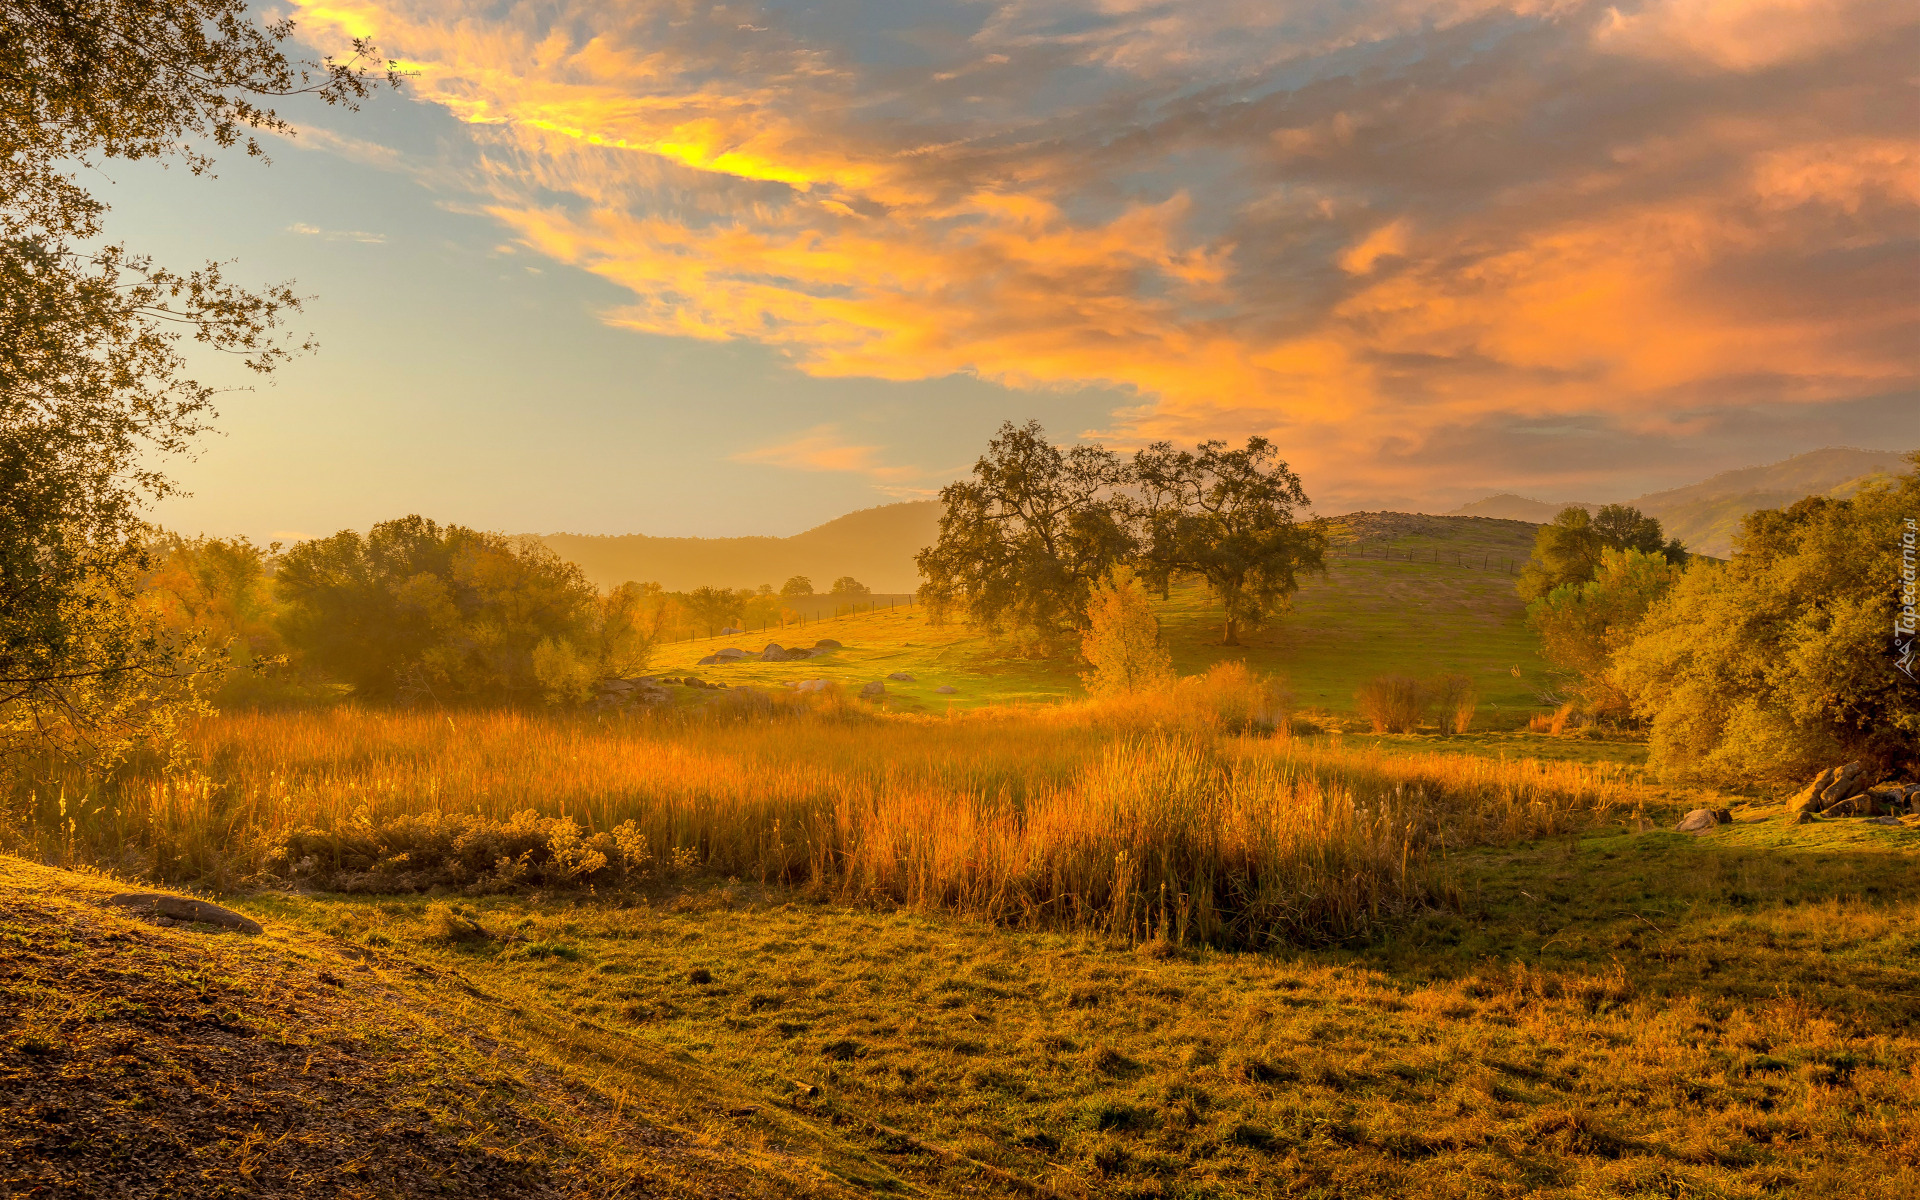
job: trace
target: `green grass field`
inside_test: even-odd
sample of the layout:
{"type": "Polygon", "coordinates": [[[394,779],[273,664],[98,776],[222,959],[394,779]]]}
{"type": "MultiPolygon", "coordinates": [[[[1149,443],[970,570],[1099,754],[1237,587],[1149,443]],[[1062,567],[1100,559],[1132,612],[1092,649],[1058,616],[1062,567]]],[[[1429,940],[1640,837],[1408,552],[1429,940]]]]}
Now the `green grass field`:
{"type": "MultiPolygon", "coordinates": [[[[1242,659],[1256,671],[1285,677],[1301,710],[1351,715],[1356,689],[1375,676],[1392,672],[1425,677],[1454,672],[1470,675],[1482,694],[1481,727],[1510,728],[1547,709],[1538,697],[1552,686],[1504,562],[1523,561],[1531,543],[1531,525],[1467,518],[1394,517],[1395,521],[1355,519],[1356,529],[1342,531],[1326,575],[1309,577],[1288,611],[1232,648],[1221,644],[1220,612],[1203,585],[1187,582],[1156,604],[1178,673],[1197,675],[1219,660],[1242,659]]],[[[778,687],[803,679],[828,678],[853,687],[898,671],[912,675],[914,682],[887,682],[894,707],[933,712],[991,704],[1056,701],[1084,694],[1077,663],[1023,658],[962,623],[932,625],[921,608],[903,606],[801,626],[663,646],[652,668],[656,673],[699,676],[712,681],[778,687]],[[700,667],[697,660],[727,645],[756,654],[769,643],[809,647],[822,637],[842,641],[845,649],[809,661],[700,667]],[[933,690],[943,684],[959,689],[948,697],[933,690]]]]}

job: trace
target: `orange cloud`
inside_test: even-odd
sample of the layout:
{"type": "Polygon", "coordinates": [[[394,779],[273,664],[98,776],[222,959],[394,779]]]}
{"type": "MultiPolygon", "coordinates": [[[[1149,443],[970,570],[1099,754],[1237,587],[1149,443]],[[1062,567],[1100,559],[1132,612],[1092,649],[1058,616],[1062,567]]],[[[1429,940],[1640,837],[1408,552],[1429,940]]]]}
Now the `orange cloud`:
{"type": "MultiPolygon", "coordinates": [[[[1364,473],[1384,446],[1438,445],[1467,427],[1555,414],[1645,429],[1757,400],[1818,403],[1916,386],[1916,295],[1887,261],[1912,261],[1908,231],[1920,209],[1920,143],[1901,122],[1902,59],[1874,39],[1916,27],[1913,12],[1875,0],[1656,0],[1631,10],[1596,4],[1382,3],[1367,9],[1014,5],[986,14],[974,36],[927,50],[941,70],[895,70],[779,24],[662,3],[484,11],[404,0],[302,3],[308,21],[371,35],[420,69],[413,91],[471,126],[477,150],[466,176],[484,208],[527,248],[613,281],[633,296],[605,319],[650,334],[763,342],[815,375],[915,380],[966,372],[1021,388],[1114,385],[1139,397],[1106,434],[1117,440],[1279,431],[1309,459],[1364,473]],[[1792,62],[1774,89],[1740,79],[1792,62]]],[[[739,460],[907,479],[823,428],[739,460]]]]}

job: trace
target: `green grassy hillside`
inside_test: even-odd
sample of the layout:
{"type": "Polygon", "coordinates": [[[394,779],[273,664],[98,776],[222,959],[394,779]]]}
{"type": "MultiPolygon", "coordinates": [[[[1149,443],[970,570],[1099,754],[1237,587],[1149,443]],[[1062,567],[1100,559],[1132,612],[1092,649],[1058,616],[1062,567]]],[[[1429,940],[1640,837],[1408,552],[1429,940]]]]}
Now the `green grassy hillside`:
{"type": "MultiPolygon", "coordinates": [[[[1541,709],[1538,693],[1547,689],[1546,669],[1513,587],[1513,575],[1531,547],[1533,527],[1519,521],[1357,513],[1340,521],[1327,575],[1309,577],[1289,611],[1233,648],[1221,645],[1220,614],[1203,585],[1182,584],[1156,604],[1178,672],[1194,675],[1223,660],[1243,660],[1256,671],[1285,676],[1301,708],[1351,713],[1355,689],[1381,673],[1467,673],[1481,689],[1484,722],[1503,726],[1541,709]]],[[[663,648],[652,669],[662,673],[695,673],[710,681],[775,686],[821,677],[854,686],[902,671],[914,681],[886,683],[895,704],[932,711],[990,703],[1047,702],[1082,694],[1077,663],[1028,659],[963,624],[933,625],[920,607],[898,608],[738,636],[672,644],[663,648]],[[841,641],[845,648],[811,661],[699,667],[697,660],[729,644],[755,654],[767,645],[810,646],[823,637],[841,641]],[[959,689],[948,697],[933,690],[943,684],[959,689]]]]}

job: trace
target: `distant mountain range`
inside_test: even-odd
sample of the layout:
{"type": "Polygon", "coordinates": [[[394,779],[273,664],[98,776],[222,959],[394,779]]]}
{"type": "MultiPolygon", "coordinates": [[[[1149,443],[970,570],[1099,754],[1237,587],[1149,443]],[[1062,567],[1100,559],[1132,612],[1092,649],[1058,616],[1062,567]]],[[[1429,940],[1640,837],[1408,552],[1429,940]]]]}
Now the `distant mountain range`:
{"type": "Polygon", "coordinates": [[[790,537],[709,538],[551,534],[540,539],[558,554],[580,565],[593,583],[605,589],[629,580],[656,581],[672,592],[705,585],[750,589],[766,582],[778,590],[790,576],[805,575],[822,594],[841,576],[851,576],[878,593],[904,593],[918,589],[915,553],[936,541],[941,505],[936,500],[892,504],[856,511],[790,537]]]}
{"type": "MultiPolygon", "coordinates": [[[[1724,472],[1698,484],[1645,495],[1626,502],[1661,521],[1668,535],[1679,537],[1692,551],[1723,558],[1731,554],[1732,538],[1745,514],[1757,509],[1785,507],[1809,495],[1850,496],[1875,475],[1891,475],[1905,468],[1900,453],[1831,448],[1806,453],[1779,463],[1724,472]]],[[[1568,504],[1595,510],[1599,505],[1576,500],[1553,504],[1512,494],[1500,494],[1456,509],[1446,515],[1491,517],[1545,524],[1568,504]]]]}
{"type": "MultiPolygon", "coordinates": [[[[685,590],[704,585],[751,588],[766,583],[778,589],[790,575],[805,575],[824,593],[836,578],[849,574],[879,593],[907,593],[919,587],[914,555],[936,539],[940,502],[926,499],[859,510],[790,537],[687,538],[553,534],[540,539],[562,556],[579,564],[596,585],[607,588],[629,580],[657,581],[670,590],[685,590]]],[[[1875,475],[1905,469],[1899,453],[1825,448],[1767,466],[1728,471],[1695,485],[1641,496],[1628,502],[1660,520],[1670,536],[1678,536],[1695,552],[1726,558],[1741,517],[1753,509],[1782,507],[1810,494],[1849,495],[1875,475]]],[[[1477,516],[1542,524],[1566,506],[1504,493],[1459,508],[1444,516],[1477,516]]]]}

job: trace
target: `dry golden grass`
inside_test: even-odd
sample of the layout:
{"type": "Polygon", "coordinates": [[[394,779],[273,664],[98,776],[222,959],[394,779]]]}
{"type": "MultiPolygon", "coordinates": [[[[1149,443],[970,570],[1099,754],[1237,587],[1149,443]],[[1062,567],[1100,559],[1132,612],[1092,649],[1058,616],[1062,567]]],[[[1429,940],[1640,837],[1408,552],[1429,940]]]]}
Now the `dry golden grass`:
{"type": "Polygon", "coordinates": [[[1236,667],[1163,695],[1039,710],[984,710],[947,719],[863,713],[832,697],[822,709],[733,699],[700,719],[568,715],[379,713],[356,710],[219,716],[194,730],[192,771],[134,767],[104,786],[55,777],[12,803],[4,833],[11,847],[46,861],[106,865],[130,874],[226,888],[295,875],[364,891],[447,885],[483,892],[521,883],[609,883],[626,873],[692,871],[800,886],[837,898],[949,909],[1007,922],[1244,945],[1350,937],[1445,890],[1430,864],[1445,847],[1504,841],[1566,829],[1628,798],[1622,778],[1608,767],[1347,750],[1332,743],[1236,733],[1286,723],[1284,698],[1236,667]]]}

